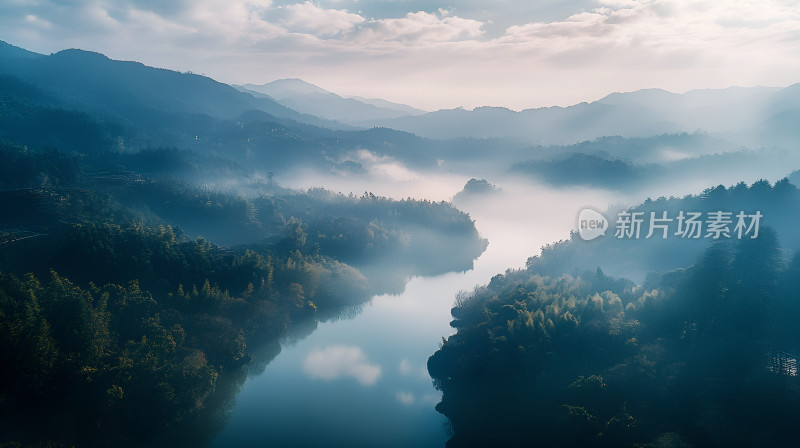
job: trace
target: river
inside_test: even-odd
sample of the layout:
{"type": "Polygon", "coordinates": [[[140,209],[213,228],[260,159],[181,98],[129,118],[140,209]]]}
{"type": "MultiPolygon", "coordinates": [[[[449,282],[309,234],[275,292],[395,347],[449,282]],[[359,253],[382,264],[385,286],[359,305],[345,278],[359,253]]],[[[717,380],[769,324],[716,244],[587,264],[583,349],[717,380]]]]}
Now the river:
{"type": "Polygon", "coordinates": [[[281,341],[282,351],[260,372],[249,375],[238,394],[224,428],[210,444],[211,448],[276,446],[281,447],[443,447],[448,436],[446,419],[433,409],[442,396],[432,385],[426,366],[427,358],[437,350],[442,338],[452,334],[450,310],[459,291],[469,291],[509,268],[521,268],[528,257],[538,253],[542,245],[568,237],[578,210],[587,205],[604,208],[610,198],[584,190],[556,191],[527,186],[520,190],[505,190],[501,195],[471,199],[458,205],[460,209],[469,212],[482,236],[489,240],[489,247],[475,262],[472,270],[429,277],[411,277],[402,294],[376,296],[354,317],[320,323],[309,336],[281,341]]]}

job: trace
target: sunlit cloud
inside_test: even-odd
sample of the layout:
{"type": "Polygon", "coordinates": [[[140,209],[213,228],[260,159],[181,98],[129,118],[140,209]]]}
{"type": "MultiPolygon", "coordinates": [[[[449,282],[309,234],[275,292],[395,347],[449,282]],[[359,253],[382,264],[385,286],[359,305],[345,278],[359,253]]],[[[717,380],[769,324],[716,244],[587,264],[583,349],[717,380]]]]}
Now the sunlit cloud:
{"type": "Polygon", "coordinates": [[[440,10],[438,14],[421,11],[415,12],[410,12],[401,18],[385,19],[371,21],[365,25],[358,35],[359,39],[365,42],[388,41],[406,44],[415,44],[435,42],[445,42],[474,39],[481,36],[483,23],[479,21],[452,16],[445,10],[440,10]]]}
{"type": "MultiPolygon", "coordinates": [[[[742,59],[742,51],[749,52],[755,48],[768,49],[769,54],[786,51],[786,38],[796,41],[796,32],[800,29],[799,8],[788,8],[780,2],[712,2],[663,0],[646,2],[632,1],[604,1],[615,8],[603,7],[573,15],[562,21],[528,23],[510,27],[498,41],[525,47],[535,47],[547,50],[542,55],[553,56],[587,48],[613,50],[623,57],[640,56],[629,60],[631,64],[653,63],[661,56],[664,62],[675,69],[718,64],[726,60],[742,59]],[[673,56],[677,51],[691,57],[678,66],[673,56]]],[[[599,52],[597,58],[585,58],[585,53],[580,54],[586,65],[606,60],[610,52],[599,52]]]]}
{"type": "Polygon", "coordinates": [[[349,377],[354,379],[364,386],[369,386],[375,384],[381,376],[381,367],[369,362],[365,354],[360,347],[352,346],[335,345],[322,348],[315,348],[307,355],[303,363],[303,370],[310,378],[315,379],[331,380],[349,377]]]}

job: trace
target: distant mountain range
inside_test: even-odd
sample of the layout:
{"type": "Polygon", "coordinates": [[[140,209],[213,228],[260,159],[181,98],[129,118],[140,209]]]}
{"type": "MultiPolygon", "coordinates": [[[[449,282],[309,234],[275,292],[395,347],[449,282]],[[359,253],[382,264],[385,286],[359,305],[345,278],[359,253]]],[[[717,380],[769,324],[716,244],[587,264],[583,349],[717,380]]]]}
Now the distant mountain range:
{"type": "Polygon", "coordinates": [[[283,79],[260,85],[248,84],[241,86],[233,86],[238,89],[261,97],[265,95],[283,105],[299,112],[355,125],[368,123],[373,120],[395,118],[403,116],[418,116],[427,112],[409,106],[378,99],[369,99],[357,97],[345,98],[299,79],[291,79],[283,79]]]}
{"type": "MultiPolygon", "coordinates": [[[[654,89],[612,94],[592,103],[516,111],[495,107],[443,110],[427,113],[408,106],[375,99],[346,98],[299,79],[284,79],[261,85],[229,86],[204,76],[149,67],[137,62],[117,61],[97,53],[69,49],[45,56],[0,41],[0,141],[36,148],[91,154],[175,148],[188,153],[178,155],[181,166],[190,166],[194,172],[276,172],[294,166],[355,175],[369,171],[369,166],[391,158],[413,169],[432,169],[483,177],[508,174],[509,169],[542,179],[556,168],[571,173],[584,166],[618,166],[620,160],[638,173],[641,165],[675,164],[694,174],[722,161],[713,155],[776,146],[767,162],[763,153],[724,158],[724,163],[752,169],[752,157],[774,165],[784,149],[793,158],[800,134],[800,84],[782,88],[763,87],[698,90],[680,94],[654,89]]],[[[789,172],[796,167],[788,162],[777,163],[789,172]]]]}
{"type": "Polygon", "coordinates": [[[132,120],[137,123],[150,123],[165,119],[164,115],[201,114],[220,119],[234,118],[245,112],[255,110],[267,113],[278,118],[334,129],[353,129],[339,123],[300,113],[267,98],[260,98],[238,91],[232,87],[204,76],[148,67],[138,62],[116,61],[98,53],[73,49],[61,51],[50,55],[44,55],[28,51],[0,41],[0,73],[13,76],[35,85],[67,108],[105,116],[114,119],[132,120]]]}
{"type": "MultiPolygon", "coordinates": [[[[236,170],[235,177],[254,172],[278,172],[290,166],[301,166],[305,168],[332,169],[351,159],[359,151],[366,149],[377,155],[391,155],[409,165],[430,166],[446,148],[407,133],[385,129],[359,129],[343,123],[295,111],[262,94],[249,94],[204,76],[149,67],[137,62],[117,61],[98,53],[68,49],[51,55],[42,55],[0,42],[0,142],[7,142],[36,149],[52,149],[83,154],[132,153],[145,150],[177,148],[191,153],[179,155],[179,166],[193,166],[192,172],[236,170]]],[[[463,150],[463,145],[453,146],[454,150],[463,150]]]]}
{"type": "Polygon", "coordinates": [[[641,90],[628,93],[614,93],[594,102],[564,107],[550,107],[525,110],[518,112],[498,107],[480,107],[470,111],[462,109],[441,110],[418,116],[376,120],[371,124],[410,132],[425,137],[441,139],[464,137],[489,138],[498,137],[513,138],[536,144],[568,144],[610,135],[641,137],[671,133],[703,131],[725,135],[743,143],[776,144],[791,144],[796,141],[800,127],[790,124],[800,119],[800,83],[785,88],[763,87],[696,90],[681,94],[655,89],[641,90]]]}
{"type": "Polygon", "coordinates": [[[31,82],[73,109],[142,121],[159,121],[165,113],[202,114],[221,119],[231,119],[254,109],[278,118],[335,130],[384,127],[436,139],[477,138],[503,138],[531,144],[571,144],[604,136],[643,137],[700,130],[721,135],[740,144],[763,145],[793,145],[800,136],[800,127],[795,125],[800,119],[800,83],[785,88],[763,87],[695,90],[682,94],[653,89],[611,94],[597,101],[565,107],[548,107],[515,111],[499,107],[480,107],[473,110],[455,109],[426,112],[409,106],[378,99],[346,98],[299,79],[283,79],[260,85],[250,84],[232,87],[203,76],[148,67],[136,62],[115,61],[97,53],[78,50],[66,50],[47,56],[31,52],[0,41],[0,72],[31,82]]]}
{"type": "Polygon", "coordinates": [[[680,95],[659,89],[647,89],[624,93],[613,93],[597,101],[565,107],[549,107],[523,110],[519,112],[500,107],[479,107],[469,111],[461,108],[429,112],[382,100],[345,98],[299,79],[283,79],[260,85],[249,84],[234,87],[258,97],[268,98],[299,112],[360,127],[386,127],[433,139],[482,138],[497,138],[514,139],[531,144],[572,144],[605,136],[646,137],[657,135],[701,131],[723,135],[742,144],[792,144],[798,135],[791,121],[800,117],[800,84],[785,88],[763,87],[694,90],[680,95]]]}

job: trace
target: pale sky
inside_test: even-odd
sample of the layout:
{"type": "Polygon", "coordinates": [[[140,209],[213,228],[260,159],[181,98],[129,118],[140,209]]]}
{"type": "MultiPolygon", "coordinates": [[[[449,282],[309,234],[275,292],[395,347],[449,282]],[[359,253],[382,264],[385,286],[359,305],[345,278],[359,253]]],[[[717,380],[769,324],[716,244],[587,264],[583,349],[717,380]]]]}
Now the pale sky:
{"type": "Polygon", "coordinates": [[[102,52],[113,59],[136,60],[148,65],[205,74],[222,82],[259,84],[282,78],[298,77],[335,93],[388,99],[429,110],[458,107],[505,106],[515,110],[596,100],[612,92],[655,87],[677,92],[698,88],[765,85],[782,86],[800,82],[800,0],[601,0],[533,1],[329,0],[296,2],[277,0],[0,0],[0,40],[46,55],[70,47],[102,52]]]}

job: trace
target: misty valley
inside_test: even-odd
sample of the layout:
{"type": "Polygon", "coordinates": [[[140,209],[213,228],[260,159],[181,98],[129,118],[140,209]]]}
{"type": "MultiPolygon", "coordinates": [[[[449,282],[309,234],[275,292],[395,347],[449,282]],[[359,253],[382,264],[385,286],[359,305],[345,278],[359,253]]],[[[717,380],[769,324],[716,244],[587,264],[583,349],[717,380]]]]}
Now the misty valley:
{"type": "Polygon", "coordinates": [[[0,447],[530,447],[737,447],[797,445],[794,419],[800,409],[800,283],[800,155],[800,85],[692,91],[680,95],[656,89],[614,94],[590,103],[518,111],[487,107],[429,112],[384,100],[343,97],[295,78],[264,84],[227,85],[202,75],[172,71],[76,49],[46,55],[0,43],[0,447]],[[590,210],[592,236],[581,233],[580,211],[590,210]]]}

